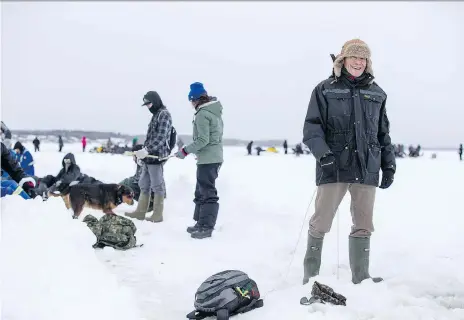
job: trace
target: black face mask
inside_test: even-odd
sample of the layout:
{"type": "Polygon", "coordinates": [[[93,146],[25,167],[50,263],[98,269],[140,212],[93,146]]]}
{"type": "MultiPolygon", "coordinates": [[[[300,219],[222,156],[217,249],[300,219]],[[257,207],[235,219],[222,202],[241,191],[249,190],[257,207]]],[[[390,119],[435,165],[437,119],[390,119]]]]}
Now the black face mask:
{"type": "Polygon", "coordinates": [[[153,105],[149,108],[148,109],[152,114],[156,114],[160,108],[159,106],[155,106],[153,105]]]}

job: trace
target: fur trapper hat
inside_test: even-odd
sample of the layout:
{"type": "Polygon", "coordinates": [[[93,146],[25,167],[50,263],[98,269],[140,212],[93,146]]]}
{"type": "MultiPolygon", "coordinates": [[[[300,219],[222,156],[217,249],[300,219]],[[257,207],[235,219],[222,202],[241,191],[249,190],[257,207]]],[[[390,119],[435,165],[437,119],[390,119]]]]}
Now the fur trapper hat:
{"type": "Polygon", "coordinates": [[[342,68],[344,63],[344,58],[353,56],[361,58],[366,58],[367,62],[365,72],[373,76],[373,73],[371,57],[371,52],[367,44],[363,41],[359,39],[353,39],[346,42],[343,46],[340,54],[336,58],[333,64],[334,73],[337,78],[340,77],[342,68]]]}

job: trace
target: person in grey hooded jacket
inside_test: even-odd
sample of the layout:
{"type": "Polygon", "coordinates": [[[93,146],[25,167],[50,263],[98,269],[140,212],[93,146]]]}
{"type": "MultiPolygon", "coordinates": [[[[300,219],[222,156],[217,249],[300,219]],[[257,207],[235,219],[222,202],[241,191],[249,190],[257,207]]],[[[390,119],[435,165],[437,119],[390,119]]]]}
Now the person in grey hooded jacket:
{"type": "Polygon", "coordinates": [[[193,218],[196,222],[194,226],[186,228],[193,238],[200,239],[211,237],[218,216],[219,206],[217,193],[215,182],[218,176],[220,168],[223,162],[223,146],[222,142],[223,132],[222,107],[221,103],[215,98],[208,95],[202,83],[196,82],[190,85],[190,92],[188,97],[192,104],[195,110],[195,117],[193,123],[193,142],[190,144],[181,148],[175,155],[178,158],[183,159],[189,154],[195,154],[197,158],[197,180],[194,199],[195,207],[193,218]]]}

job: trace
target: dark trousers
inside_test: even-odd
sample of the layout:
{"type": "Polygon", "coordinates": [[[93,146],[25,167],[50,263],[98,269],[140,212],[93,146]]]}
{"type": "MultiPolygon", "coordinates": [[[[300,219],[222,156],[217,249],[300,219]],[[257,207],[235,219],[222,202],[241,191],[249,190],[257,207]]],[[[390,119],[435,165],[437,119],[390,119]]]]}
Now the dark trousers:
{"type": "Polygon", "coordinates": [[[214,163],[210,164],[201,164],[197,165],[197,179],[194,202],[195,203],[194,220],[197,221],[198,225],[203,228],[210,229],[214,228],[217,219],[219,207],[216,187],[215,182],[218,176],[220,167],[221,167],[222,163],[214,163]]]}

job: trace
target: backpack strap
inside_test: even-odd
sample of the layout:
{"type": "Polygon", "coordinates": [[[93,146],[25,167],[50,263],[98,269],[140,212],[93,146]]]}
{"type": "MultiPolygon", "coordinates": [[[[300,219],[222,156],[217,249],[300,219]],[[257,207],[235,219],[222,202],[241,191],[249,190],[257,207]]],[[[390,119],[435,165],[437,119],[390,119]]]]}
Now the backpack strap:
{"type": "Polygon", "coordinates": [[[229,320],[229,313],[228,309],[221,309],[216,312],[217,320],[229,320]]]}
{"type": "Polygon", "coordinates": [[[244,313],[252,310],[258,308],[263,307],[264,304],[262,299],[253,299],[249,304],[238,309],[234,311],[231,315],[235,315],[240,313],[244,313]]]}
{"type": "Polygon", "coordinates": [[[200,311],[195,310],[191,312],[185,316],[189,319],[195,320],[199,320],[204,319],[212,315],[211,313],[207,313],[200,311]]]}

